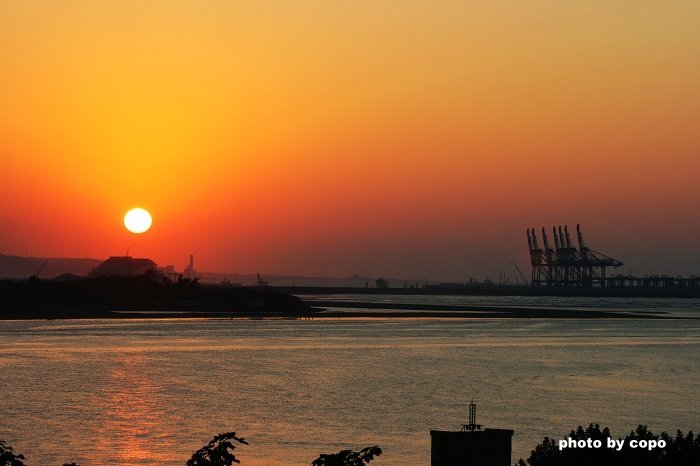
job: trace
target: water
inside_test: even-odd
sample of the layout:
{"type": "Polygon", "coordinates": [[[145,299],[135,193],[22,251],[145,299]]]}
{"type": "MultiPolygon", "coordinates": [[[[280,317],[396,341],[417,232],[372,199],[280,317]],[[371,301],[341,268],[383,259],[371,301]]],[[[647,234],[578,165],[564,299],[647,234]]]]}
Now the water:
{"type": "Polygon", "coordinates": [[[513,460],[525,456],[545,435],[561,437],[580,424],[595,422],[610,426],[614,434],[622,436],[642,422],[655,432],[700,429],[700,368],[696,359],[700,345],[700,320],[567,320],[517,319],[422,320],[414,319],[316,319],[312,320],[97,320],[0,322],[0,437],[28,457],[29,465],[47,465],[75,461],[82,465],[184,465],[190,454],[219,432],[234,430],[251,443],[236,452],[243,465],[307,465],[320,454],[378,444],[385,452],[373,465],[429,465],[431,428],[457,430],[465,421],[471,396],[478,402],[478,422],[489,427],[514,429],[513,460]]]}
{"type": "Polygon", "coordinates": [[[491,307],[501,307],[570,309],[575,310],[609,311],[647,313],[656,314],[660,316],[687,317],[700,318],[700,299],[674,298],[605,297],[569,297],[547,296],[498,296],[458,295],[440,296],[423,294],[419,295],[379,294],[335,294],[331,295],[300,295],[301,299],[313,300],[351,302],[368,302],[377,303],[379,309],[382,303],[403,304],[434,304],[464,306],[472,306],[476,308],[491,307]]]}

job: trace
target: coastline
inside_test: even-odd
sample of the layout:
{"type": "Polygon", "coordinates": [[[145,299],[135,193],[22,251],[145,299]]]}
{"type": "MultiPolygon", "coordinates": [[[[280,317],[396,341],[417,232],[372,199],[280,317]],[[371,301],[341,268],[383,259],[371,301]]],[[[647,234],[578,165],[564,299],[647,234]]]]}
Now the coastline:
{"type": "Polygon", "coordinates": [[[313,301],[306,311],[285,312],[272,310],[235,312],[200,310],[157,310],[140,307],[99,308],[93,307],[89,309],[45,308],[21,308],[0,310],[0,320],[122,319],[287,319],[291,320],[304,319],[341,319],[345,318],[380,319],[626,319],[700,320],[696,317],[673,316],[666,312],[638,311],[607,311],[554,308],[532,308],[501,306],[497,307],[481,306],[468,306],[355,302],[313,301]]]}

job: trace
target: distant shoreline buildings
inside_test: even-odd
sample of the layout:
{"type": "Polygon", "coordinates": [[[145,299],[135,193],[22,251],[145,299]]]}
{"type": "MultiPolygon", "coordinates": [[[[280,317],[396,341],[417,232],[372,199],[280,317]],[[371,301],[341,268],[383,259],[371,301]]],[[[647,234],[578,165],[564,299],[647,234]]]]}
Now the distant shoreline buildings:
{"type": "Polygon", "coordinates": [[[608,269],[622,266],[623,262],[592,249],[585,243],[580,225],[576,224],[577,246],[573,241],[566,225],[552,228],[553,245],[549,241],[545,228],[541,228],[542,246],[541,248],[535,228],[527,229],[527,237],[532,273],[530,283],[532,287],[565,290],[603,290],[607,289],[639,291],[662,294],[675,293],[700,293],[700,276],[694,275],[687,277],[672,277],[664,275],[654,275],[641,277],[619,274],[610,274],[608,269]]]}
{"type": "Polygon", "coordinates": [[[111,256],[88,274],[88,277],[123,276],[131,276],[142,275],[150,271],[157,271],[158,268],[155,262],[147,258],[135,258],[128,256],[111,256]]]}
{"type": "Polygon", "coordinates": [[[154,261],[148,258],[136,258],[129,256],[111,256],[100,264],[87,275],[92,278],[110,276],[135,276],[142,275],[150,271],[157,272],[175,282],[181,276],[188,279],[197,278],[197,273],[194,267],[194,256],[190,254],[189,263],[181,274],[176,271],[174,265],[167,265],[163,267],[159,267],[154,261]]]}

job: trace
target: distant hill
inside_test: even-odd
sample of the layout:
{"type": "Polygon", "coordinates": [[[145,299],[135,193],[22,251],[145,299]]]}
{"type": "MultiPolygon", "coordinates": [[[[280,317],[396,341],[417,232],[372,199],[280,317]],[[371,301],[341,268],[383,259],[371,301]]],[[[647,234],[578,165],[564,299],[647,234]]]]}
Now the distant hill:
{"type": "Polygon", "coordinates": [[[0,279],[5,278],[26,278],[39,274],[39,278],[52,278],[60,275],[67,274],[85,276],[102,262],[101,260],[85,258],[49,258],[27,257],[16,256],[0,254],[0,279]]]}

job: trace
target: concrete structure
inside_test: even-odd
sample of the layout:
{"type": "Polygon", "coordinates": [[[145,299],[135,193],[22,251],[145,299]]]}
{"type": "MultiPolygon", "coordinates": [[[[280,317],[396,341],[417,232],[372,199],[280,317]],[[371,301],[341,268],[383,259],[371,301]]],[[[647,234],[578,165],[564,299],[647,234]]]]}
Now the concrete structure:
{"type": "Polygon", "coordinates": [[[486,428],[485,430],[465,431],[445,431],[431,430],[431,466],[512,466],[511,460],[512,446],[511,442],[514,431],[506,429],[492,429],[486,428]]]}
{"type": "Polygon", "coordinates": [[[511,466],[512,440],[513,430],[505,429],[482,429],[482,425],[476,423],[476,405],[471,401],[469,409],[469,424],[462,425],[462,431],[447,431],[431,430],[431,466],[511,466]]]}

